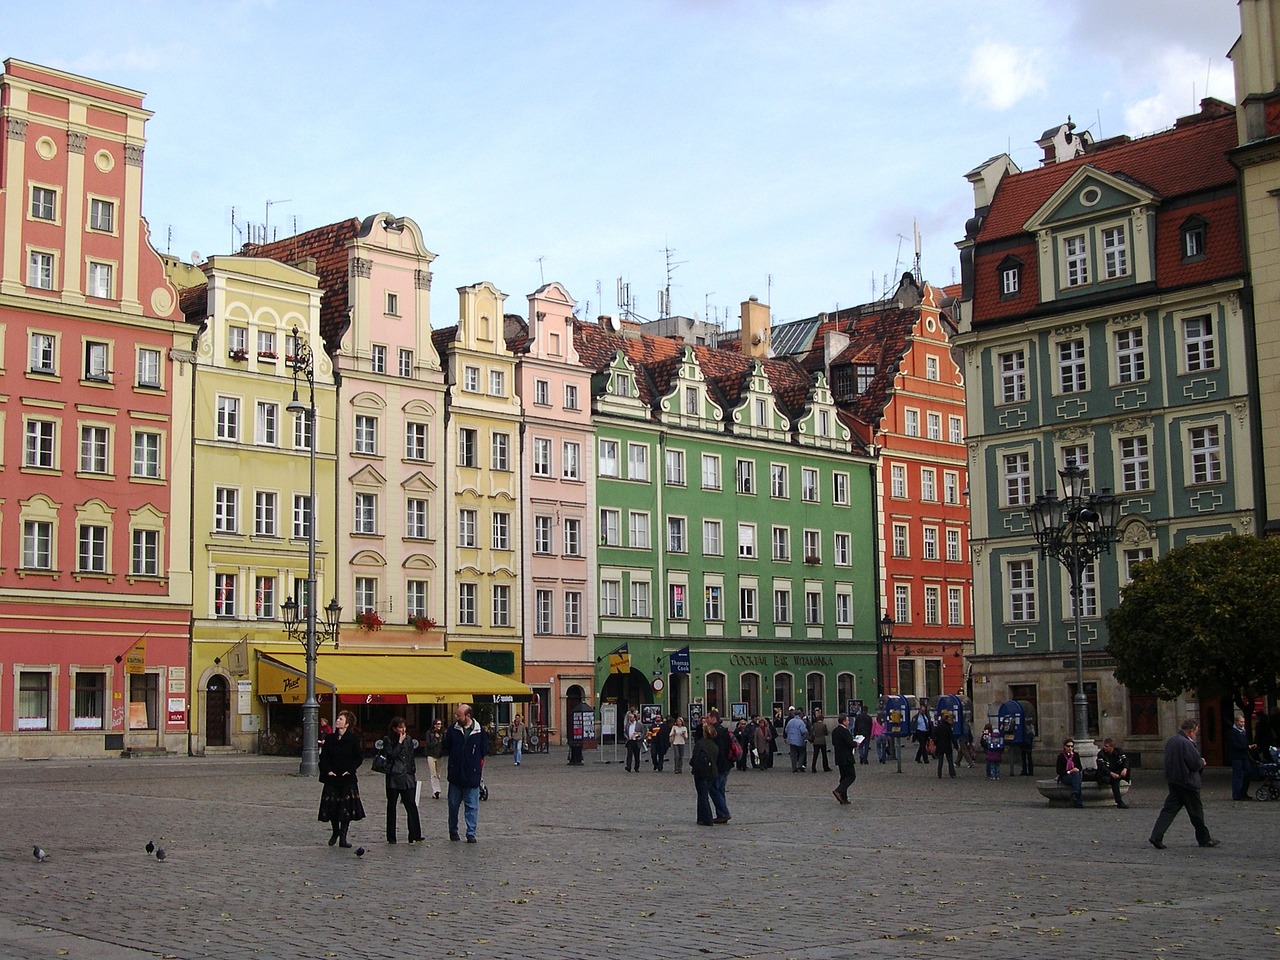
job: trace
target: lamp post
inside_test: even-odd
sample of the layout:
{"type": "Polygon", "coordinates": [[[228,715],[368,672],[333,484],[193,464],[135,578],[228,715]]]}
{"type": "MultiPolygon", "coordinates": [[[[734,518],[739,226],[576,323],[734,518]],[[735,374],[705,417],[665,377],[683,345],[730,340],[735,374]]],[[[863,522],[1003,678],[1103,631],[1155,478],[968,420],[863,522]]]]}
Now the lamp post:
{"type": "Polygon", "coordinates": [[[895,621],[887,611],[877,623],[877,636],[878,640],[877,653],[877,680],[882,707],[888,692],[885,674],[888,664],[887,646],[892,640],[895,621]]]}
{"type": "Polygon", "coordinates": [[[314,367],[314,358],[309,343],[299,337],[298,327],[294,326],[292,331],[294,348],[293,359],[293,396],[285,411],[298,416],[306,416],[309,453],[309,494],[307,510],[308,557],[304,620],[299,622],[299,602],[291,596],[282,605],[286,635],[304,644],[306,665],[306,698],[303,705],[302,753],[299,771],[300,776],[315,777],[318,772],[318,703],[316,699],[316,662],[318,645],[331,639],[336,649],[341,608],[335,597],[325,608],[324,625],[317,625],[316,594],[316,446],[317,442],[314,367]],[[300,402],[298,394],[299,372],[305,377],[309,392],[309,402],[305,405],[300,402]]]}
{"type": "Polygon", "coordinates": [[[1064,496],[1059,498],[1056,491],[1048,491],[1032,504],[1030,511],[1034,535],[1044,556],[1055,559],[1065,566],[1070,582],[1074,619],[1076,658],[1076,690],[1074,700],[1074,738],[1078,746],[1092,742],[1088,734],[1088,702],[1084,690],[1081,622],[1082,612],[1082,589],[1084,572],[1102,553],[1109,553],[1115,539],[1120,510],[1118,499],[1105,488],[1097,493],[1084,494],[1086,473],[1074,459],[1070,459],[1060,472],[1064,496]]]}

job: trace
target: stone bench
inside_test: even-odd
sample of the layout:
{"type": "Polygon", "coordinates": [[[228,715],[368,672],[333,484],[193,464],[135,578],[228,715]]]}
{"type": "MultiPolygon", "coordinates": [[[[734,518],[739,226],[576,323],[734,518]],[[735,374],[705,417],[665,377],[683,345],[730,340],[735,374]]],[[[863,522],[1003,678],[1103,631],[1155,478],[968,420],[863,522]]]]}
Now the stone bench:
{"type": "MultiPolygon", "coordinates": [[[[1072,802],[1070,787],[1053,779],[1041,779],[1036,782],[1037,791],[1049,801],[1049,806],[1070,806],[1072,802]]],[[[1081,799],[1084,804],[1114,804],[1114,799],[1110,786],[1103,786],[1095,780],[1083,779],[1081,786],[1081,799]]],[[[1130,784],[1122,781],[1120,787],[1122,798],[1127,794],[1130,784]]]]}

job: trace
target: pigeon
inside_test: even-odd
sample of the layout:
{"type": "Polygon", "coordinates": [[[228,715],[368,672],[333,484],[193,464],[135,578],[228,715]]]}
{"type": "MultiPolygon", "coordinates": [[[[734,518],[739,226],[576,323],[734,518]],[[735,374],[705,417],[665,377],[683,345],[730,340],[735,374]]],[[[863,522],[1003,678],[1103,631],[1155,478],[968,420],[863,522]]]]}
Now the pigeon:
{"type": "Polygon", "coordinates": [[[37,845],[33,847],[32,855],[37,861],[42,863],[48,861],[49,855],[39,846],[37,845]]]}
{"type": "Polygon", "coordinates": [[[145,851],[149,854],[155,853],[156,848],[156,844],[152,841],[148,841],[145,847],[145,851]]]}
{"type": "Polygon", "coordinates": [[[166,858],[166,853],[165,849],[161,847],[155,850],[155,855],[157,860],[163,862],[166,858]]]}
{"type": "Polygon", "coordinates": [[[360,845],[355,851],[355,853],[358,858],[362,858],[366,851],[364,847],[360,845]]]}

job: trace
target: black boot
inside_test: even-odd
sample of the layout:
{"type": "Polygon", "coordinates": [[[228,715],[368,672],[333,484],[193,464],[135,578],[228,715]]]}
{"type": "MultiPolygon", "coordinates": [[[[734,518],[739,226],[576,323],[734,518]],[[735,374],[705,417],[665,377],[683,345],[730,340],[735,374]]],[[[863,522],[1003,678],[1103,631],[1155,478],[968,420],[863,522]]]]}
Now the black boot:
{"type": "Polygon", "coordinates": [[[349,825],[349,821],[343,821],[340,830],[339,846],[345,848],[349,848],[353,845],[348,841],[347,834],[349,825]]]}
{"type": "Polygon", "coordinates": [[[335,820],[332,823],[332,833],[327,844],[330,846],[334,846],[339,840],[341,829],[339,821],[335,820]]]}

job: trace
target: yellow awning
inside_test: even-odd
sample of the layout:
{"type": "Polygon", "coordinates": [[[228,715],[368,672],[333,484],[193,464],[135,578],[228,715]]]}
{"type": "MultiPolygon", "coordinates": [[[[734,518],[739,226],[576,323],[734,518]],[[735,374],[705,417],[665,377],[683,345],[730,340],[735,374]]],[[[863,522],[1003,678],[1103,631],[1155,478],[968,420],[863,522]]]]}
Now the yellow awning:
{"type": "MultiPolygon", "coordinates": [[[[305,660],[297,671],[260,655],[258,663],[257,691],[260,698],[286,703],[295,703],[300,704],[305,702],[305,660]]],[[[317,688],[324,687],[323,693],[334,694],[333,685],[317,677],[317,688]]]]}
{"type": "MultiPolygon", "coordinates": [[[[485,670],[449,655],[433,654],[380,654],[364,652],[326,652],[317,657],[317,682],[334,690],[342,702],[443,704],[468,701],[489,702],[527,701],[532,698],[532,689],[520,681],[485,670]]],[[[303,654],[259,653],[259,694],[284,693],[283,688],[271,689],[264,685],[285,677],[293,683],[299,673],[305,676],[306,662],[303,654]]]]}

